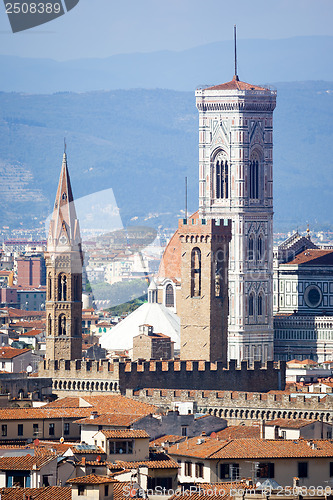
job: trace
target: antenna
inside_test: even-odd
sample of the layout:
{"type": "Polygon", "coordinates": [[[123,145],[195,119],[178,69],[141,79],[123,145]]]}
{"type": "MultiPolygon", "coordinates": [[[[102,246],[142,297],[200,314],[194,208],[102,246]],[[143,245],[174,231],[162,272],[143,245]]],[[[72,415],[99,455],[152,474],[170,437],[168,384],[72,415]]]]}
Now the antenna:
{"type": "Polygon", "coordinates": [[[66,154],[67,144],[66,143],[66,139],[64,136],[64,154],[66,154]]]}
{"type": "Polygon", "coordinates": [[[185,178],[185,220],[187,220],[187,175],[185,178]]]}
{"type": "Polygon", "coordinates": [[[235,68],[234,79],[238,81],[239,79],[237,73],[237,44],[236,27],[236,23],[234,26],[234,58],[235,68]]]}

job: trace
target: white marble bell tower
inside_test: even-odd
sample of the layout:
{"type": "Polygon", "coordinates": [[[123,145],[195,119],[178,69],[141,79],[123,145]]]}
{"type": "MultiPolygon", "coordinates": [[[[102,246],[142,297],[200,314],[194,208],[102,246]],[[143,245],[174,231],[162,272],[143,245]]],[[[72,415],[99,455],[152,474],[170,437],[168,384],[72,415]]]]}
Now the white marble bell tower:
{"type": "Polygon", "coordinates": [[[196,104],[199,111],[199,207],[200,217],[204,219],[223,218],[232,220],[232,240],[230,244],[229,273],[228,359],[265,361],[273,359],[273,307],[272,300],[273,264],[273,174],[272,170],[273,128],[273,111],[276,105],[276,91],[239,81],[236,74],[230,82],[196,91],[196,104]]]}

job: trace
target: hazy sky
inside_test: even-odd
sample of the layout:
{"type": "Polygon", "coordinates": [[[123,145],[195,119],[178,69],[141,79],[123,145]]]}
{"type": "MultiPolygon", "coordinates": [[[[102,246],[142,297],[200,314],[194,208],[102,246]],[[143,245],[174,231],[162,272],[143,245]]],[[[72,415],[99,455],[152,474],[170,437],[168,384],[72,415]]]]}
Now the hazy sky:
{"type": "Polygon", "coordinates": [[[237,24],[238,38],[286,38],[294,36],[321,35],[332,35],[333,0],[178,0],[80,0],[79,4],[65,15],[40,27],[16,34],[12,34],[3,2],[0,3],[0,53],[28,57],[43,57],[61,60],[89,57],[107,57],[114,54],[136,52],[149,52],[159,50],[182,50],[211,42],[231,39],[233,35],[233,24],[237,24]]]}

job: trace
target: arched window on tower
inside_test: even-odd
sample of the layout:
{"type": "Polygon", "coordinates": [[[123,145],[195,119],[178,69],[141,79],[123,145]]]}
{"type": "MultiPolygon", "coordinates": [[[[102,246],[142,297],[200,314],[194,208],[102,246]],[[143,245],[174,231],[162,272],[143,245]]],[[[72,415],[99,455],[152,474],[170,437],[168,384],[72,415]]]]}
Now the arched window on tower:
{"type": "Polygon", "coordinates": [[[48,300],[51,300],[52,298],[52,277],[50,272],[48,275],[47,292],[48,296],[48,300]]]}
{"type": "Polygon", "coordinates": [[[260,161],[259,157],[257,153],[253,153],[251,156],[249,164],[249,198],[252,199],[259,199],[260,197],[259,188],[260,190],[260,161]]]}
{"type": "Polygon", "coordinates": [[[258,316],[262,316],[263,314],[263,295],[261,292],[258,296],[258,316]]]}
{"type": "Polygon", "coordinates": [[[49,337],[52,333],[52,318],[50,313],[48,316],[48,325],[47,334],[49,337]]]}
{"type": "Polygon", "coordinates": [[[253,317],[254,315],[254,294],[252,291],[249,296],[249,316],[253,317]]]}
{"type": "Polygon", "coordinates": [[[199,248],[193,248],[191,255],[191,297],[199,297],[201,294],[201,252],[199,248]]]}
{"type": "Polygon", "coordinates": [[[58,278],[58,300],[61,301],[66,301],[67,299],[67,279],[66,275],[62,274],[60,274],[58,278]]]}
{"type": "Polygon", "coordinates": [[[224,252],[221,248],[216,251],[215,256],[214,262],[215,274],[215,297],[222,297],[223,289],[223,268],[224,256],[224,252]]]}
{"type": "Polygon", "coordinates": [[[249,237],[248,242],[248,259],[249,261],[253,261],[254,259],[254,236],[252,233],[249,237]]]}
{"type": "Polygon", "coordinates": [[[174,292],[172,284],[168,283],[170,284],[167,284],[165,292],[165,306],[168,307],[174,307],[174,292]]]}
{"type": "Polygon", "coordinates": [[[264,246],[263,241],[263,236],[260,234],[257,240],[257,260],[261,261],[263,258],[263,250],[264,246]]]}
{"type": "Polygon", "coordinates": [[[225,199],[229,198],[229,167],[228,162],[224,154],[220,153],[216,157],[214,161],[215,183],[215,195],[216,199],[225,199]]]}
{"type": "Polygon", "coordinates": [[[67,321],[65,315],[61,314],[58,319],[58,334],[59,336],[63,336],[66,335],[67,331],[67,321]]]}

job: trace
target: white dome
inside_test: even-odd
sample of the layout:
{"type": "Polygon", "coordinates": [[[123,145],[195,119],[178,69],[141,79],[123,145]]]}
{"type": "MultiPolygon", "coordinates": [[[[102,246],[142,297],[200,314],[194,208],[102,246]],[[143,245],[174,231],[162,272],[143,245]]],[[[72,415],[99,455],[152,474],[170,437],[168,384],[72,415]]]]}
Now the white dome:
{"type": "Polygon", "coordinates": [[[100,346],[108,350],[128,350],[133,348],[133,338],[139,334],[139,326],[146,324],[153,326],[154,332],[161,333],[170,337],[175,343],[175,348],[180,349],[180,320],[178,316],[163,305],[155,303],[145,303],[133,312],[108,332],[103,334],[100,339],[100,346]]]}

